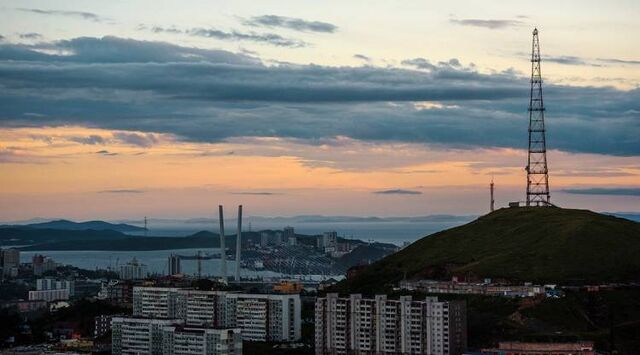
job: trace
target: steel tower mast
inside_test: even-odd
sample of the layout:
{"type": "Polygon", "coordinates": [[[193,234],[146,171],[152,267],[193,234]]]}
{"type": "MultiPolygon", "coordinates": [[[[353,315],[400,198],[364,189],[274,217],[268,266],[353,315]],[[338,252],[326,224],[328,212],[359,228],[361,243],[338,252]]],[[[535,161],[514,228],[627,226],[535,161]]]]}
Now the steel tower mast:
{"type": "Polygon", "coordinates": [[[530,100],[528,109],[529,113],[529,126],[528,133],[529,137],[528,152],[528,161],[525,169],[527,172],[527,183],[526,206],[550,206],[550,196],[548,180],[548,170],[546,154],[546,147],[544,113],[545,109],[544,107],[542,91],[542,81],[540,63],[540,48],[537,28],[533,30],[532,53],[531,60],[532,66],[530,100]]]}
{"type": "Polygon", "coordinates": [[[494,190],[494,182],[493,177],[490,184],[490,212],[494,212],[495,207],[494,190]]]}

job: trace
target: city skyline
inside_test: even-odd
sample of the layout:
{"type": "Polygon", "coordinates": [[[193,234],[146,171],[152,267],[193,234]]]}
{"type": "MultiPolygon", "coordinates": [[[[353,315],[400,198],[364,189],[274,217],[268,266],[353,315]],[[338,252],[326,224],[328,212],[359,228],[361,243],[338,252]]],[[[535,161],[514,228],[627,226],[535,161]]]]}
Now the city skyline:
{"type": "Polygon", "coordinates": [[[0,26],[0,161],[0,204],[12,207],[1,210],[0,220],[61,217],[76,219],[116,219],[214,216],[216,204],[247,206],[249,215],[378,215],[479,214],[489,211],[489,182],[495,180],[496,208],[525,197],[531,30],[539,27],[545,97],[551,201],[563,207],[639,212],[640,144],[640,51],[632,36],[619,36],[640,31],[636,18],[640,5],[634,1],[553,3],[549,6],[518,2],[489,7],[467,2],[339,3],[320,7],[298,2],[266,2],[257,7],[248,2],[170,2],[158,7],[145,0],[124,6],[115,3],[62,1],[51,4],[36,1],[14,2],[1,1],[0,26]]]}

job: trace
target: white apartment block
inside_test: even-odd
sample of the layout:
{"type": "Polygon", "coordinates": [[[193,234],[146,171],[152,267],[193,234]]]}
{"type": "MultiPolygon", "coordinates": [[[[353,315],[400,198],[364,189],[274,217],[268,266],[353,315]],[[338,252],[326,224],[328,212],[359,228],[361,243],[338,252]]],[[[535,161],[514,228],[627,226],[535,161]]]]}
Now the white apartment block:
{"type": "Polygon", "coordinates": [[[192,327],[173,326],[163,328],[163,355],[221,355],[242,354],[242,336],[239,329],[196,328],[192,327]]]}
{"type": "Polygon", "coordinates": [[[163,329],[177,323],[181,322],[180,320],[164,319],[155,319],[124,317],[113,317],[111,325],[112,329],[112,355],[159,355],[163,353],[163,329]]]}
{"type": "Polygon", "coordinates": [[[53,278],[42,278],[36,280],[36,291],[55,290],[61,290],[65,289],[69,291],[69,296],[74,297],[75,283],[73,280],[57,280],[53,278]]]}
{"type": "Polygon", "coordinates": [[[242,338],[239,329],[220,329],[182,326],[182,320],[137,318],[129,317],[113,317],[112,322],[112,354],[118,355],[229,355],[242,354],[242,338]]]}
{"type": "Polygon", "coordinates": [[[147,268],[146,264],[139,263],[135,257],[131,261],[124,265],[121,264],[119,274],[121,280],[137,280],[146,278],[148,274],[147,268]]]}
{"type": "Polygon", "coordinates": [[[63,300],[68,300],[70,297],[70,289],[54,289],[52,290],[41,290],[29,291],[28,298],[30,301],[39,300],[50,302],[54,301],[63,300]]]}
{"type": "Polygon", "coordinates": [[[187,326],[209,326],[225,328],[239,328],[242,333],[243,339],[253,341],[282,341],[286,342],[297,341],[301,336],[301,301],[299,295],[283,294],[247,294],[223,291],[202,291],[173,288],[147,287],[134,287],[133,294],[133,316],[161,318],[173,318],[183,320],[187,326]]]}
{"type": "Polygon", "coordinates": [[[315,309],[315,336],[316,354],[415,354],[448,355],[461,354],[466,348],[466,311],[465,304],[459,301],[439,302],[436,297],[428,297],[423,300],[414,300],[409,296],[403,296],[398,300],[388,300],[385,295],[378,295],[373,299],[365,299],[359,294],[354,294],[347,298],[341,298],[336,294],[327,294],[325,298],[317,298],[315,309]]]}

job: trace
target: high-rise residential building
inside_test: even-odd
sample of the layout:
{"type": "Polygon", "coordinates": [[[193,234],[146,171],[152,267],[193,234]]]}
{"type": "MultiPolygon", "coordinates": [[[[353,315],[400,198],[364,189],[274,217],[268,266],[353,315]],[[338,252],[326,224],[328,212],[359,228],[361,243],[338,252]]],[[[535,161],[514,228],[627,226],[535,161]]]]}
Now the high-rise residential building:
{"type": "Polygon", "coordinates": [[[202,291],[173,288],[147,287],[135,287],[133,294],[133,316],[181,319],[187,326],[209,326],[227,328],[240,328],[244,339],[255,341],[276,341],[287,342],[299,340],[301,333],[301,303],[300,296],[296,294],[247,294],[224,291],[202,291]]]}
{"type": "Polygon", "coordinates": [[[54,278],[42,278],[36,280],[36,291],[55,290],[69,290],[69,296],[72,297],[74,296],[75,286],[75,281],[71,280],[58,280],[54,278]]]}
{"type": "Polygon", "coordinates": [[[182,326],[163,327],[163,355],[229,355],[242,354],[242,335],[238,329],[198,328],[182,326]]]}
{"type": "Polygon", "coordinates": [[[403,296],[398,300],[388,300],[385,295],[378,295],[371,299],[365,299],[359,294],[354,294],[347,298],[340,298],[336,293],[332,293],[317,299],[315,309],[315,346],[317,355],[358,353],[365,354],[417,354],[450,355],[461,354],[466,348],[466,308],[464,302],[458,301],[441,302],[435,297],[428,297],[423,300],[414,300],[409,296],[403,296]]]}
{"type": "Polygon", "coordinates": [[[133,315],[135,316],[151,318],[177,318],[179,313],[176,304],[178,300],[177,294],[180,289],[176,288],[148,287],[133,287],[133,315]]]}
{"type": "Polygon", "coordinates": [[[53,259],[39,254],[37,254],[32,257],[32,271],[35,276],[40,276],[46,272],[51,271],[56,269],[57,265],[53,259]]]}
{"type": "Polygon", "coordinates": [[[125,317],[113,317],[111,321],[112,337],[112,355],[136,354],[157,355],[163,354],[163,329],[180,323],[180,320],[166,319],[156,319],[125,317]]]}
{"type": "Polygon", "coordinates": [[[329,232],[324,232],[322,236],[320,244],[320,248],[325,250],[325,251],[329,250],[334,251],[337,246],[337,232],[333,231],[329,232]]]}
{"type": "Polygon", "coordinates": [[[33,301],[40,300],[49,302],[61,300],[68,300],[70,297],[70,293],[69,289],[52,289],[50,290],[41,290],[29,291],[28,296],[28,300],[33,301]]]}
{"type": "Polygon", "coordinates": [[[133,282],[131,281],[112,280],[111,282],[101,284],[101,288],[98,293],[97,296],[98,299],[106,300],[114,304],[127,305],[131,305],[133,301],[133,282]]]}
{"type": "Polygon", "coordinates": [[[242,338],[239,329],[225,329],[206,327],[194,327],[184,326],[182,321],[178,319],[156,319],[129,317],[113,317],[111,321],[112,331],[112,354],[117,355],[131,354],[162,355],[229,355],[242,354],[242,338]]]}
{"type": "Polygon", "coordinates": [[[274,233],[274,245],[279,246],[285,245],[284,244],[284,236],[282,232],[278,231],[274,233]]]}
{"type": "Polygon", "coordinates": [[[168,258],[168,275],[174,275],[181,274],[181,257],[175,254],[171,254],[168,258]]]}
{"type": "Polygon", "coordinates": [[[285,243],[290,246],[294,246],[297,244],[296,241],[295,231],[293,227],[289,226],[288,226],[283,229],[284,239],[285,243]]]}
{"type": "Polygon", "coordinates": [[[0,249],[0,265],[2,268],[2,277],[13,277],[17,276],[20,262],[20,251],[16,249],[0,249]]]}
{"type": "Polygon", "coordinates": [[[147,270],[147,266],[137,261],[137,260],[134,256],[133,260],[124,265],[121,265],[119,275],[121,280],[135,280],[142,279],[146,278],[148,273],[147,270]]]}
{"type": "Polygon", "coordinates": [[[93,331],[94,338],[100,337],[106,334],[111,330],[112,324],[113,315],[101,315],[94,317],[94,333],[93,331]]]}
{"type": "Polygon", "coordinates": [[[578,341],[580,342],[566,343],[554,343],[532,342],[499,342],[498,347],[493,349],[482,349],[481,354],[484,355],[511,355],[528,354],[561,355],[595,355],[594,344],[592,341],[578,341]]]}
{"type": "Polygon", "coordinates": [[[260,243],[261,247],[265,247],[268,246],[269,242],[269,233],[264,231],[260,233],[260,243]]]}

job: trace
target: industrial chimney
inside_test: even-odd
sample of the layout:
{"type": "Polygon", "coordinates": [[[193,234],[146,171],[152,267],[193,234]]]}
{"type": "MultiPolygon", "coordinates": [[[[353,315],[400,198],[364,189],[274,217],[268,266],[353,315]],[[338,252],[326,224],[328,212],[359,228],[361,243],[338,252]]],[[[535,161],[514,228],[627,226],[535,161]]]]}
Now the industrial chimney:
{"type": "Polygon", "coordinates": [[[225,235],[224,227],[223,206],[219,205],[219,217],[220,235],[220,239],[221,261],[221,271],[222,277],[226,282],[227,278],[226,258],[225,235]]]}
{"type": "Polygon", "coordinates": [[[236,257],[235,282],[240,280],[241,257],[241,253],[242,223],[242,205],[239,205],[238,208],[237,229],[236,252],[236,257]]]}

